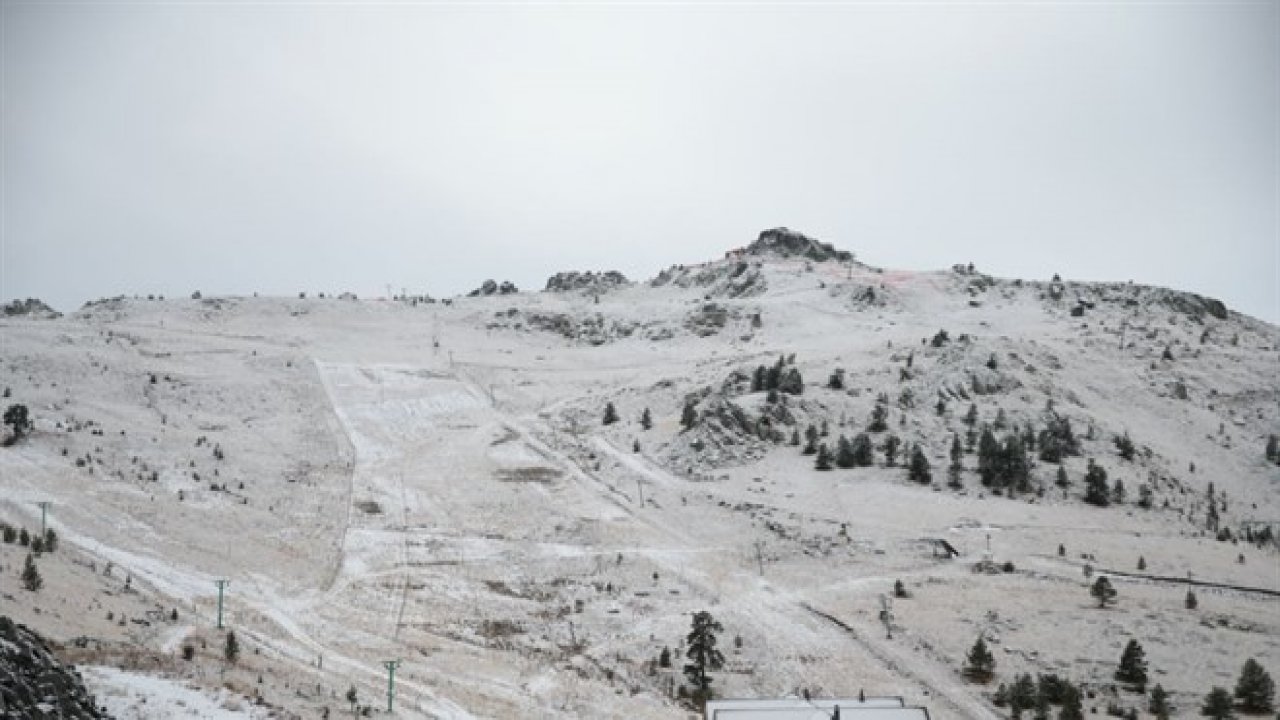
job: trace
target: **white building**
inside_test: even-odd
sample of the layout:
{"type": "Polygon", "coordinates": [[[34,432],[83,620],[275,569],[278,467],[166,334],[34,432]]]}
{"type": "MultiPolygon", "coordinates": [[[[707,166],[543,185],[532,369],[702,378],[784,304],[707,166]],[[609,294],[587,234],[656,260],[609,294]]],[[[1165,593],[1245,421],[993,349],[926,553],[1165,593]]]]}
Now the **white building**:
{"type": "Polygon", "coordinates": [[[928,710],[922,707],[907,707],[901,697],[869,697],[862,700],[855,698],[816,699],[808,700],[800,698],[772,699],[734,699],[709,701],[706,706],[706,720],[832,720],[836,718],[840,720],[929,720],[928,710]]]}

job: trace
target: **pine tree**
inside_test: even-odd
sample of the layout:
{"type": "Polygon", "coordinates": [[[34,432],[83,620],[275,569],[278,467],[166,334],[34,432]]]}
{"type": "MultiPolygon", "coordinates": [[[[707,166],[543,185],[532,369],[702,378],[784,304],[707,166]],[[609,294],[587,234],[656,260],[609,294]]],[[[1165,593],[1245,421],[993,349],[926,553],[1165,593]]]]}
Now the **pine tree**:
{"type": "Polygon", "coordinates": [[[224,656],[227,662],[234,664],[237,662],[240,650],[237,638],[234,631],[229,631],[226,637],[224,648],[224,656]]]}
{"type": "Polygon", "coordinates": [[[1121,458],[1129,462],[1134,458],[1135,448],[1134,444],[1126,431],[1123,435],[1114,437],[1113,442],[1121,458]]]}
{"type": "Polygon", "coordinates": [[[1103,575],[1097,578],[1090,590],[1091,595],[1098,601],[1099,608],[1104,608],[1115,601],[1117,593],[1107,577],[1103,575]]]}
{"type": "Polygon", "coordinates": [[[681,420],[681,425],[686,431],[690,429],[696,424],[698,417],[694,402],[691,400],[686,402],[682,411],[681,420]]]}
{"type": "Polygon", "coordinates": [[[1235,689],[1235,696],[1240,702],[1240,706],[1244,711],[1252,713],[1269,713],[1274,709],[1275,683],[1265,669],[1254,659],[1250,658],[1244,664],[1235,689]]]}
{"type": "Polygon", "coordinates": [[[817,456],[815,462],[815,469],[822,471],[827,471],[832,469],[832,454],[825,443],[819,443],[817,450],[817,456]]]}
{"type": "Polygon", "coordinates": [[[1146,561],[1144,556],[1140,556],[1138,560],[1137,567],[1138,571],[1145,571],[1147,567],[1146,561]]]}
{"type": "Polygon", "coordinates": [[[874,452],[872,442],[868,435],[864,433],[859,433],[852,441],[851,446],[852,460],[854,465],[860,467],[868,467],[874,465],[874,452]]]}
{"type": "Polygon", "coordinates": [[[1064,488],[1068,487],[1070,483],[1065,467],[1061,465],[1059,465],[1056,478],[1056,484],[1060,487],[1064,488]]]}
{"type": "Polygon", "coordinates": [[[996,663],[994,656],[987,647],[983,638],[980,636],[970,650],[966,657],[965,675],[976,682],[987,683],[993,676],[996,663]]]}
{"type": "Polygon", "coordinates": [[[878,400],[872,411],[871,419],[867,427],[867,432],[877,433],[887,430],[887,407],[878,400]]]}
{"type": "Polygon", "coordinates": [[[18,536],[19,544],[24,547],[29,547],[31,540],[31,536],[25,528],[21,528],[18,536]]]}
{"type": "Polygon", "coordinates": [[[24,564],[24,568],[21,577],[25,589],[34,592],[40,590],[43,585],[43,580],[39,573],[32,554],[28,553],[24,564]]]}
{"type": "Polygon", "coordinates": [[[1115,679],[1133,686],[1140,692],[1144,692],[1148,677],[1144,650],[1136,639],[1130,639],[1125,648],[1120,659],[1118,668],[1115,673],[1115,679]]]}
{"type": "Polygon", "coordinates": [[[58,544],[58,537],[53,528],[47,528],[45,533],[44,544],[44,550],[48,553],[52,553],[56,551],[58,544]]]}
{"type": "Polygon", "coordinates": [[[1228,720],[1234,717],[1231,695],[1225,688],[1215,686],[1206,696],[1200,714],[1216,720],[1228,720]]]}
{"type": "Polygon", "coordinates": [[[1086,487],[1084,501],[1100,507],[1105,507],[1109,505],[1111,500],[1107,480],[1107,473],[1102,467],[1090,460],[1085,479],[1086,487]]]}
{"type": "Polygon", "coordinates": [[[913,447],[910,457],[909,471],[908,475],[909,479],[917,483],[926,484],[930,483],[932,479],[929,462],[918,444],[913,447]]]}
{"type": "Polygon", "coordinates": [[[798,369],[794,367],[789,367],[781,379],[778,388],[779,392],[795,395],[803,394],[804,386],[802,377],[798,369]]]}
{"type": "Polygon", "coordinates": [[[1268,461],[1275,463],[1280,463],[1280,437],[1272,433],[1268,438],[1265,449],[1265,456],[1268,461]]]}
{"type": "Polygon", "coordinates": [[[1001,449],[999,443],[990,429],[983,427],[978,444],[978,470],[984,486],[993,486],[999,473],[1001,458],[1001,449]]]}
{"type": "Polygon", "coordinates": [[[895,467],[898,451],[901,445],[901,441],[896,435],[890,434],[884,440],[881,449],[885,456],[885,463],[886,467],[895,467]]]}
{"type": "Polygon", "coordinates": [[[963,465],[962,461],[963,455],[963,449],[958,435],[953,433],[953,441],[951,445],[950,452],[951,468],[955,470],[959,470],[963,469],[963,465]]]}
{"type": "Polygon", "coordinates": [[[851,443],[844,435],[840,435],[837,441],[837,448],[835,456],[835,466],[844,469],[855,467],[854,457],[851,443]]]}
{"type": "Polygon", "coordinates": [[[1194,591],[1188,590],[1185,597],[1185,608],[1189,610],[1195,610],[1198,606],[1198,601],[1194,591]]]}
{"type": "Polygon", "coordinates": [[[827,388],[834,390],[844,390],[844,369],[836,368],[829,378],[827,388]]]}
{"type": "Polygon", "coordinates": [[[664,646],[659,654],[658,665],[661,668],[671,668],[671,652],[668,646],[664,646]]]}
{"type": "Polygon", "coordinates": [[[686,639],[688,647],[686,655],[690,662],[684,665],[683,671],[688,681],[705,694],[709,691],[712,680],[706,673],[723,668],[724,659],[722,653],[716,648],[717,642],[716,633],[723,631],[723,627],[706,610],[693,614],[691,630],[686,639]]]}
{"type": "Polygon", "coordinates": [[[11,442],[15,442],[30,432],[33,426],[29,416],[29,412],[26,406],[21,404],[13,404],[8,406],[3,416],[3,424],[8,425],[12,428],[13,436],[11,442]]]}
{"type": "Polygon", "coordinates": [[[619,419],[616,408],[612,402],[607,402],[603,419],[603,425],[609,425],[618,422],[619,419]]]}
{"type": "Polygon", "coordinates": [[[993,428],[998,431],[1002,431],[1006,429],[1008,424],[1007,416],[1005,410],[1002,408],[998,408],[996,417],[993,423],[993,428]]]}
{"type": "Polygon", "coordinates": [[[351,685],[345,695],[346,700],[350,703],[353,713],[355,712],[356,705],[358,701],[358,696],[357,691],[354,685],[351,685]]]}
{"type": "Polygon", "coordinates": [[[968,426],[972,428],[976,425],[978,418],[978,410],[975,404],[971,404],[968,410],[963,418],[963,422],[968,426]]]}
{"type": "Polygon", "coordinates": [[[640,419],[640,424],[643,430],[650,430],[652,426],[652,419],[650,409],[645,406],[640,419]]]}
{"type": "Polygon", "coordinates": [[[1062,707],[1059,713],[1058,720],[1083,720],[1084,716],[1083,711],[1081,694],[1078,688],[1073,685],[1068,684],[1064,690],[1063,694],[1062,707]]]}
{"type": "Polygon", "coordinates": [[[798,429],[793,429],[792,435],[790,439],[790,445],[795,446],[800,446],[801,442],[799,431],[798,429]]]}
{"type": "Polygon", "coordinates": [[[939,398],[935,406],[935,411],[938,416],[941,417],[945,416],[947,407],[945,400],[941,398],[939,398]]]}
{"type": "Polygon", "coordinates": [[[1168,720],[1170,711],[1167,692],[1163,689],[1161,685],[1157,684],[1151,691],[1150,702],[1148,708],[1149,712],[1156,716],[1157,720],[1168,720]]]}

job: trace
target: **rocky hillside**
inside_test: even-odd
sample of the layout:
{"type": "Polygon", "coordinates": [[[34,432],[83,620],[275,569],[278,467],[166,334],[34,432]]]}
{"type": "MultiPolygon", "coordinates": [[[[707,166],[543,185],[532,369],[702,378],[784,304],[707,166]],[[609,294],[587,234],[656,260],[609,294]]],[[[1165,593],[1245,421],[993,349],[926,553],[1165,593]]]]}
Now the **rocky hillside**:
{"type": "Polygon", "coordinates": [[[110,717],[95,707],[93,698],[89,695],[79,674],[73,667],[62,664],[52,653],[43,639],[24,625],[16,624],[7,616],[0,616],[0,717],[9,720],[91,720],[110,717]]]}
{"type": "MultiPolygon", "coordinates": [[[[898,694],[942,717],[991,719],[1009,713],[1000,685],[1050,674],[1080,690],[1088,710],[1147,713],[1148,699],[1114,679],[1127,640],[1137,640],[1179,717],[1193,717],[1211,686],[1231,686],[1247,658],[1280,672],[1276,533],[1280,531],[1280,338],[1275,327],[1198,295],[1137,284],[991,276],[967,264],[926,272],[873,267],[826,243],[780,228],[711,262],[672,267],[643,283],[612,273],[559,273],[538,293],[489,282],[473,295],[437,303],[308,297],[117,298],[89,304],[65,319],[0,319],[6,403],[26,407],[32,425],[0,453],[0,521],[38,528],[41,501],[68,551],[41,559],[45,588],[6,596],[15,618],[59,642],[83,635],[143,653],[129,670],[161,672],[307,717],[383,698],[386,660],[399,658],[397,710],[413,717],[682,717],[691,703],[681,666],[692,613],[707,610],[724,629],[713,690],[730,696],[898,694]],[[979,636],[994,650],[993,681],[975,683],[965,656],[979,636]],[[217,580],[228,579],[227,628],[216,629],[217,580]],[[1105,574],[1118,594],[1099,608],[1090,589],[1105,574]],[[221,653],[230,630],[245,648],[234,663],[221,653]]],[[[0,564],[16,568],[26,549],[0,543],[0,564]]]]}

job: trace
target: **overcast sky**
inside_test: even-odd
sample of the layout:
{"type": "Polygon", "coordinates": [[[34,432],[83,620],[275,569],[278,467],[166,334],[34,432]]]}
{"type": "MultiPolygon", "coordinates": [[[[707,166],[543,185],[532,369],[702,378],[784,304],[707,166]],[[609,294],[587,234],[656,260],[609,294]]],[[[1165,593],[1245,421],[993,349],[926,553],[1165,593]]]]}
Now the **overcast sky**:
{"type": "Polygon", "coordinates": [[[1280,314],[1280,2],[1044,3],[511,5],[292,3],[3,3],[3,169],[0,297],[39,296],[67,312],[88,299],[117,294],[293,294],[301,290],[384,295],[386,285],[443,296],[469,291],[487,276],[537,290],[558,269],[617,269],[640,280],[671,264],[703,261],[750,242],[761,229],[783,224],[855,252],[866,263],[931,270],[970,260],[987,273],[1015,277],[1131,280],[1203,292],[1274,323],[1280,314]]]}

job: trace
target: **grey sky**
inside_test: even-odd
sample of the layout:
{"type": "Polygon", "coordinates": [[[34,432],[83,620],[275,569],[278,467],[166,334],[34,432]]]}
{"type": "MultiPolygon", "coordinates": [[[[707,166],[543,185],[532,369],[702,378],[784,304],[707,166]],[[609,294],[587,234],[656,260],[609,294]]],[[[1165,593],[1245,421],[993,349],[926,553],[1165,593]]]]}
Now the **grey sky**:
{"type": "Polygon", "coordinates": [[[765,227],[786,225],[853,251],[870,264],[929,270],[968,260],[997,275],[1140,281],[1206,293],[1272,323],[1280,319],[1280,5],[1275,2],[673,5],[31,4],[3,4],[3,245],[0,249],[0,297],[42,297],[64,310],[105,295],[335,291],[383,295],[386,284],[440,296],[466,292],[488,276],[535,290],[556,269],[616,269],[642,279],[673,263],[702,261],[749,242],[765,227]]]}

